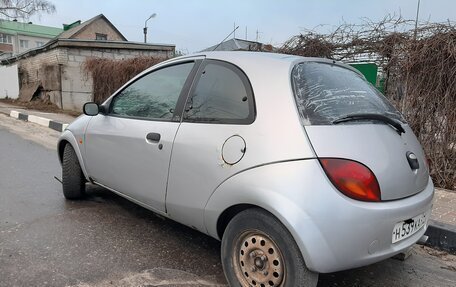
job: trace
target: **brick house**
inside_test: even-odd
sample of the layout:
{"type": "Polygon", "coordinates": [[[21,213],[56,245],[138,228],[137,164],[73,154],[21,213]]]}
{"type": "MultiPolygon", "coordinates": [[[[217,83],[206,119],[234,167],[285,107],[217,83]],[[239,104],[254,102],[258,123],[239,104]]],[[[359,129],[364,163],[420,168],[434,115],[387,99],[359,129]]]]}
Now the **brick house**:
{"type": "Polygon", "coordinates": [[[63,109],[70,110],[80,110],[85,102],[93,100],[92,93],[92,83],[90,77],[85,77],[82,66],[86,59],[92,57],[115,59],[126,59],[140,56],[171,57],[175,54],[175,45],[137,43],[128,41],[104,15],[101,14],[83,23],[79,21],[65,26],[66,30],[43,46],[25,52],[9,58],[1,60],[1,64],[8,66],[17,65],[19,76],[19,98],[24,101],[29,101],[35,97],[40,97],[48,100],[63,109]]]}

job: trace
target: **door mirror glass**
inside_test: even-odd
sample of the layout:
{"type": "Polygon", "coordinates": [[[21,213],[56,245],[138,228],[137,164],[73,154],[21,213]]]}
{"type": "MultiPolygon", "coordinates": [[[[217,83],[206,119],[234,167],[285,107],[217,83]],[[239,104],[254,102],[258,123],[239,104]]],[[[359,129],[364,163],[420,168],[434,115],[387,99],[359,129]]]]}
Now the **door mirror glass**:
{"type": "Polygon", "coordinates": [[[89,102],[84,104],[83,109],[84,114],[90,116],[94,116],[98,115],[99,111],[99,105],[93,102],[89,102]]]}

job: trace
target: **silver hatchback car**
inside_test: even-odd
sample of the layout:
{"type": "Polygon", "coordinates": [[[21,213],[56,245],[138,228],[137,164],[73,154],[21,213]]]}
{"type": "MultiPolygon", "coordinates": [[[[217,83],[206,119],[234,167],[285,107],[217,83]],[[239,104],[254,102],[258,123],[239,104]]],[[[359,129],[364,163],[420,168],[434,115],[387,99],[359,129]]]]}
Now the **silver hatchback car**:
{"type": "Polygon", "coordinates": [[[211,52],[172,59],[150,68],[127,83],[102,104],[86,103],[83,114],[62,133],[58,143],[58,155],[62,164],[63,193],[67,199],[83,197],[86,181],[102,186],[148,209],[221,240],[221,258],[227,280],[231,286],[316,286],[319,273],[333,272],[370,264],[390,257],[414,245],[425,233],[432,206],[434,190],[423,151],[417,139],[399,112],[353,68],[330,60],[266,53],[234,52],[211,52]]]}

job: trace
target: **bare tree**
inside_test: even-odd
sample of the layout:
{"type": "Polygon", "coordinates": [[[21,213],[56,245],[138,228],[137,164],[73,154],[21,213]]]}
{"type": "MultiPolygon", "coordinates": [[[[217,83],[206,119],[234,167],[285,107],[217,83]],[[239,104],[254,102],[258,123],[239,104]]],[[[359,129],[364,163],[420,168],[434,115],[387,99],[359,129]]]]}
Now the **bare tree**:
{"type": "Polygon", "coordinates": [[[56,10],[55,5],[50,2],[46,0],[0,0],[0,18],[12,19],[14,18],[27,19],[34,15],[39,15],[42,13],[54,13],[56,10]]]}

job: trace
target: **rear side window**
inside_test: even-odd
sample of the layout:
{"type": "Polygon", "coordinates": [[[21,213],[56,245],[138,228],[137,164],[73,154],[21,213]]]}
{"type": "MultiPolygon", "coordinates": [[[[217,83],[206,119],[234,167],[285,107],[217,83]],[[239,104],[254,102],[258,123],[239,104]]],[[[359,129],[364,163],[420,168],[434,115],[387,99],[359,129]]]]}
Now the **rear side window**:
{"type": "Polygon", "coordinates": [[[376,88],[369,83],[361,76],[347,68],[327,63],[313,62],[306,62],[295,65],[291,76],[296,102],[303,125],[329,125],[335,120],[348,115],[367,113],[382,114],[397,120],[404,121],[401,115],[376,88]]]}
{"type": "Polygon", "coordinates": [[[238,68],[228,63],[212,60],[206,60],[201,68],[198,76],[198,80],[188,99],[185,110],[184,120],[195,122],[205,122],[235,124],[247,124],[253,122],[254,118],[254,112],[253,93],[249,81],[243,72],[238,68]]]}

